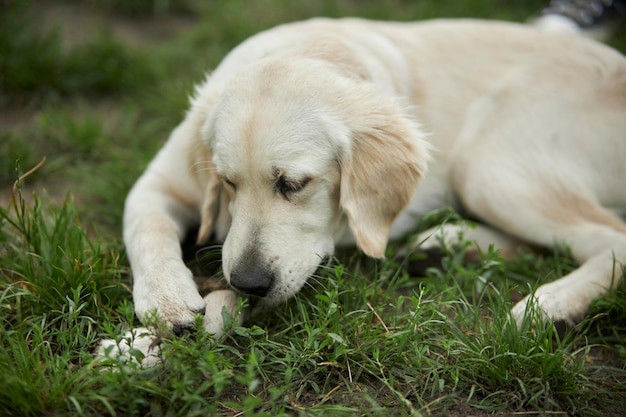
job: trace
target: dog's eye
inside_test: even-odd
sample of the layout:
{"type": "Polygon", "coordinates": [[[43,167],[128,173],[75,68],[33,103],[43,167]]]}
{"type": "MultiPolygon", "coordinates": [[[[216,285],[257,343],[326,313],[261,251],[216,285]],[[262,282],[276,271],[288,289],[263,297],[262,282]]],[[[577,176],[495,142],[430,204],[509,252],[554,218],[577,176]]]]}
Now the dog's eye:
{"type": "Polygon", "coordinates": [[[238,189],[237,188],[236,184],[231,181],[227,179],[224,179],[224,182],[230,187],[234,190],[238,189]]]}
{"type": "Polygon", "coordinates": [[[310,182],[311,178],[306,178],[302,180],[290,180],[283,176],[280,176],[277,181],[276,188],[283,196],[288,197],[289,195],[300,191],[310,182]]]}

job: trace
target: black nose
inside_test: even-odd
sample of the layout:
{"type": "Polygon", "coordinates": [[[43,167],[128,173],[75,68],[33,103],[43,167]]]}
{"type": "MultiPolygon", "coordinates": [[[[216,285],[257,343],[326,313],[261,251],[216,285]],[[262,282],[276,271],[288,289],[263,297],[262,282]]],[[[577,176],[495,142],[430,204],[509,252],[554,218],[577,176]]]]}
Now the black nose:
{"type": "Polygon", "coordinates": [[[257,265],[250,265],[252,266],[241,268],[235,268],[231,271],[230,278],[230,285],[237,290],[245,294],[260,297],[265,297],[271,289],[275,279],[274,273],[267,269],[257,265]]]}

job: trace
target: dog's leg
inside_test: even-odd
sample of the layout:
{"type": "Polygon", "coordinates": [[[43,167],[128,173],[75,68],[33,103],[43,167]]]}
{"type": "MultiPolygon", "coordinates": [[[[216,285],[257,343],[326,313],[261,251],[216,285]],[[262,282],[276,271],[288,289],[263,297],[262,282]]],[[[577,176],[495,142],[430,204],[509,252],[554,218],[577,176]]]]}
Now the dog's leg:
{"type": "Polygon", "coordinates": [[[474,193],[467,200],[467,207],[475,213],[481,213],[491,224],[507,233],[530,243],[546,247],[557,244],[567,245],[580,267],[564,277],[539,287],[534,294],[519,302],[512,310],[517,323],[521,323],[531,299],[548,318],[571,325],[576,323],[583,317],[592,301],[617,283],[626,264],[626,224],[612,213],[590,199],[560,190],[546,189],[545,184],[537,184],[533,187],[513,189],[501,181],[483,178],[482,188],[472,187],[474,193]],[[524,205],[520,207],[519,201],[524,201],[524,205]]]}
{"type": "Polygon", "coordinates": [[[626,263],[626,223],[599,202],[604,201],[613,207],[625,209],[626,190],[620,180],[624,173],[626,120],[618,98],[623,96],[624,72],[615,72],[605,81],[599,78],[596,85],[589,85],[591,78],[578,78],[589,69],[583,67],[567,73],[584,87],[585,105],[578,105],[576,101],[557,95],[526,100],[522,94],[510,94],[508,84],[526,82],[526,75],[513,77],[491,96],[477,102],[470,110],[451,163],[450,179],[464,207],[483,221],[504,232],[531,244],[547,247],[555,245],[567,245],[580,267],[564,277],[539,287],[534,294],[519,302],[513,309],[515,320],[520,323],[533,300],[547,318],[572,324],[580,320],[593,300],[614,286],[622,275],[622,269],[626,263]]]}
{"type": "MultiPolygon", "coordinates": [[[[98,360],[114,359],[123,362],[135,362],[145,369],[157,365],[161,362],[161,336],[156,329],[140,327],[127,331],[118,343],[115,339],[103,339],[99,344],[95,354],[98,360]],[[134,351],[140,352],[144,358],[138,357],[134,351]]],[[[236,316],[237,296],[232,290],[219,289],[208,294],[204,299],[207,309],[203,324],[206,331],[217,338],[223,335],[224,329],[224,313],[230,315],[237,325],[241,325],[243,321],[245,312],[240,312],[236,316]]]]}
{"type": "MultiPolygon", "coordinates": [[[[540,286],[534,294],[519,302],[512,310],[517,323],[521,323],[531,299],[548,318],[571,325],[579,321],[586,312],[592,300],[603,294],[617,283],[622,274],[622,269],[626,262],[626,224],[611,212],[593,201],[575,193],[551,188],[542,183],[519,184],[517,188],[509,186],[502,178],[507,178],[505,168],[501,166],[500,178],[489,177],[489,173],[474,177],[471,172],[466,178],[468,182],[480,181],[481,187],[469,186],[473,193],[465,199],[466,207],[499,229],[526,242],[541,246],[564,245],[568,247],[580,267],[569,274],[551,283],[540,286]]],[[[518,180],[510,176],[511,184],[518,180]]]]}
{"type": "MultiPolygon", "coordinates": [[[[566,226],[562,228],[563,239],[556,237],[553,243],[568,242],[575,258],[581,265],[578,269],[560,279],[542,286],[534,293],[516,304],[513,309],[513,316],[520,325],[529,303],[536,303],[546,316],[558,321],[562,320],[568,325],[573,325],[582,318],[591,302],[617,283],[622,273],[621,269],[626,263],[626,234],[601,224],[589,224],[583,227],[575,227],[568,231],[566,226]],[[597,239],[602,239],[604,243],[600,243],[597,239]]],[[[462,223],[436,226],[419,234],[416,241],[424,251],[431,252],[440,248],[442,244],[448,247],[459,246],[464,240],[475,244],[469,247],[467,256],[471,258],[479,251],[485,252],[491,244],[506,258],[520,252],[525,246],[522,241],[482,224],[471,226],[462,223]]],[[[626,233],[626,223],[622,227],[626,233]]]]}
{"type": "Polygon", "coordinates": [[[446,247],[453,247],[458,246],[464,242],[471,242],[475,244],[469,249],[475,252],[487,252],[492,244],[494,249],[498,250],[503,257],[507,258],[519,252],[524,245],[521,241],[511,236],[483,224],[477,224],[471,225],[464,223],[444,224],[433,227],[419,234],[415,240],[421,250],[432,251],[440,249],[442,245],[446,247]]]}
{"type": "Polygon", "coordinates": [[[623,269],[626,264],[626,223],[622,232],[601,224],[588,223],[572,227],[564,227],[555,239],[564,241],[568,244],[574,257],[582,265],[569,274],[553,282],[540,286],[535,292],[516,304],[512,311],[514,317],[518,324],[521,324],[529,304],[536,304],[546,316],[556,321],[562,321],[571,326],[582,319],[592,301],[603,294],[618,283],[623,273],[623,269]]]}
{"type": "Polygon", "coordinates": [[[463,247],[465,262],[479,262],[483,254],[487,253],[491,248],[496,249],[501,257],[508,258],[527,249],[525,244],[513,237],[505,234],[484,224],[469,224],[465,222],[459,223],[447,223],[436,226],[422,232],[413,239],[413,243],[405,250],[401,250],[398,256],[402,257],[406,255],[407,251],[412,251],[426,255],[425,259],[420,258],[412,259],[408,265],[408,272],[414,276],[424,276],[430,267],[439,267],[446,248],[454,249],[463,247]],[[471,242],[467,247],[464,242],[471,242]]]}
{"type": "Polygon", "coordinates": [[[198,292],[190,270],[184,265],[180,243],[189,227],[199,221],[205,186],[192,175],[194,169],[203,169],[193,166],[191,140],[197,136],[187,120],[175,130],[169,140],[137,182],[127,197],[124,215],[124,239],[133,274],[133,295],[136,314],[142,322],[149,323],[153,314],[176,330],[193,323],[197,314],[205,314],[205,302],[198,292]]]}

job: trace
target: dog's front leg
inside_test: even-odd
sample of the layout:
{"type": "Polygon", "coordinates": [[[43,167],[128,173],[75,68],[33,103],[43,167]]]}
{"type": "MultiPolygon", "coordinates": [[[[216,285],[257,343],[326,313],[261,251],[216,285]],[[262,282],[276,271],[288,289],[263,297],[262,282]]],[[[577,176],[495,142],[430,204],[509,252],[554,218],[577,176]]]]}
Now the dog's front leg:
{"type": "Polygon", "coordinates": [[[146,325],[154,315],[175,329],[193,324],[196,315],[205,313],[205,302],[198,292],[191,271],[184,265],[180,243],[189,228],[199,223],[203,201],[207,188],[214,180],[211,170],[205,169],[204,164],[210,162],[210,156],[202,156],[201,147],[196,144],[193,124],[186,120],[175,130],[170,138],[132,189],[127,198],[124,213],[124,240],[133,275],[133,297],[137,316],[146,325]]]}
{"type": "Polygon", "coordinates": [[[127,199],[124,217],[124,239],[133,274],[133,297],[137,316],[145,325],[154,315],[176,329],[181,326],[187,326],[193,323],[196,315],[205,313],[205,303],[198,291],[193,279],[192,273],[183,262],[180,242],[190,224],[195,221],[195,209],[175,194],[166,179],[149,169],[133,188],[127,199]]]}

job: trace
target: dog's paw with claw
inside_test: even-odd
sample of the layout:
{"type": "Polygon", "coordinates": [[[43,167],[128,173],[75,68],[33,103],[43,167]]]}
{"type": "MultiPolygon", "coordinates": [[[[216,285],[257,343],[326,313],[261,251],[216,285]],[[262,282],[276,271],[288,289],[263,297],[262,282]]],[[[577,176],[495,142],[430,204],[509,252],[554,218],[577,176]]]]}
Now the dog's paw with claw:
{"type": "MultiPolygon", "coordinates": [[[[161,362],[161,346],[164,342],[159,331],[153,328],[140,327],[129,331],[118,341],[114,339],[106,339],[100,342],[96,352],[96,359],[101,360],[115,360],[125,363],[132,362],[144,368],[155,366],[161,362]]],[[[206,332],[217,338],[222,336],[227,325],[224,319],[229,318],[235,320],[235,325],[242,325],[245,315],[245,311],[237,311],[238,301],[236,293],[231,290],[216,290],[204,297],[203,301],[207,307],[203,320],[203,326],[206,332]]]]}
{"type": "Polygon", "coordinates": [[[153,329],[143,327],[139,327],[126,332],[122,338],[118,341],[114,339],[105,339],[101,341],[96,351],[96,360],[115,360],[124,363],[133,363],[141,367],[148,368],[160,363],[161,339],[153,329]]]}
{"type": "Polygon", "coordinates": [[[133,291],[133,296],[136,315],[144,325],[148,325],[155,320],[165,323],[177,334],[184,333],[185,329],[193,327],[197,316],[206,314],[206,303],[198,291],[191,272],[184,266],[164,265],[160,271],[152,271],[150,279],[140,276],[136,276],[133,291]]]}
{"type": "Polygon", "coordinates": [[[553,321],[558,327],[569,328],[575,326],[583,317],[589,305],[581,300],[557,282],[554,282],[540,287],[534,292],[515,304],[511,312],[514,319],[520,328],[526,316],[530,316],[527,320],[536,317],[531,309],[536,309],[542,318],[553,321]]]}

